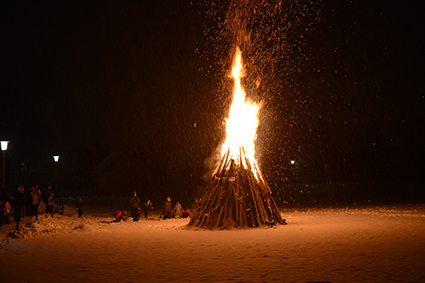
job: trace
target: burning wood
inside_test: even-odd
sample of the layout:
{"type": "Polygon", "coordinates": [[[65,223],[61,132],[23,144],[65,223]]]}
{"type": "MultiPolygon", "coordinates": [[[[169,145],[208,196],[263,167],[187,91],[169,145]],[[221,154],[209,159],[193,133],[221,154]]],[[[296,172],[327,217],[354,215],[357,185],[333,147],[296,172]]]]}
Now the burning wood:
{"type": "Polygon", "coordinates": [[[208,188],[200,200],[190,221],[189,225],[199,227],[213,229],[222,228],[226,229],[231,228],[237,228],[260,227],[268,225],[284,224],[285,220],[281,217],[276,204],[271,194],[271,190],[262,179],[257,180],[248,158],[242,153],[240,159],[245,158],[247,169],[242,164],[242,159],[238,165],[235,160],[229,158],[230,151],[221,159],[221,163],[208,188]]]}
{"type": "Polygon", "coordinates": [[[199,202],[189,225],[193,226],[213,229],[218,228],[233,228],[256,227],[286,223],[281,217],[271,193],[270,189],[264,181],[261,175],[254,156],[254,145],[258,123],[258,113],[261,105],[248,100],[239,80],[243,75],[241,51],[237,47],[232,72],[234,83],[233,101],[229,113],[229,117],[226,121],[226,139],[222,146],[222,158],[212,177],[212,181],[199,202]]]}

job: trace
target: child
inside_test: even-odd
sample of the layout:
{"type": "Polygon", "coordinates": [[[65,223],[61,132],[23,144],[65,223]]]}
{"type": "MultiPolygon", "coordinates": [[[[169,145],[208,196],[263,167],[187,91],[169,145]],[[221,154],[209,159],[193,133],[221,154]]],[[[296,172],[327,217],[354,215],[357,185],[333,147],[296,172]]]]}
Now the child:
{"type": "Polygon", "coordinates": [[[180,218],[184,218],[191,217],[191,213],[189,208],[184,208],[186,209],[182,209],[180,214],[180,218]]]}
{"type": "Polygon", "coordinates": [[[139,221],[141,213],[141,209],[139,206],[136,211],[136,212],[133,213],[133,221],[137,221],[135,222],[139,221]]]}
{"type": "Polygon", "coordinates": [[[149,217],[148,216],[148,212],[150,208],[152,210],[153,208],[152,201],[149,199],[148,199],[142,204],[143,210],[144,208],[145,218],[149,217]]]}
{"type": "Polygon", "coordinates": [[[174,205],[173,216],[174,218],[178,218],[180,215],[182,208],[181,204],[177,201],[175,207],[174,205]]]}
{"type": "Polygon", "coordinates": [[[53,192],[50,192],[47,198],[46,209],[46,214],[50,213],[51,217],[53,217],[53,213],[55,202],[53,194],[53,192]]]}
{"type": "Polygon", "coordinates": [[[171,198],[169,197],[167,197],[165,202],[162,208],[163,213],[162,216],[163,218],[161,219],[167,219],[172,218],[172,211],[173,211],[172,207],[171,198]]]}
{"type": "Polygon", "coordinates": [[[120,222],[121,220],[126,221],[125,218],[126,213],[127,215],[127,211],[124,211],[118,210],[113,213],[113,218],[114,216],[115,220],[114,222],[120,222]]]}

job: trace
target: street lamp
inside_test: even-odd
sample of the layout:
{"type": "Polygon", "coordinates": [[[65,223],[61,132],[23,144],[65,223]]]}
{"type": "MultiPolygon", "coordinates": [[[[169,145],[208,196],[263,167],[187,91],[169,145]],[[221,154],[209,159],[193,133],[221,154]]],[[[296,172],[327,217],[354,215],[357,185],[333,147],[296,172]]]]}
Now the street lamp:
{"type": "Polygon", "coordinates": [[[4,189],[5,185],[5,160],[6,156],[5,155],[8,145],[9,141],[1,141],[1,149],[3,152],[3,173],[2,186],[4,189]]]}
{"type": "Polygon", "coordinates": [[[53,158],[56,163],[59,161],[59,155],[54,155],[53,158]]]}

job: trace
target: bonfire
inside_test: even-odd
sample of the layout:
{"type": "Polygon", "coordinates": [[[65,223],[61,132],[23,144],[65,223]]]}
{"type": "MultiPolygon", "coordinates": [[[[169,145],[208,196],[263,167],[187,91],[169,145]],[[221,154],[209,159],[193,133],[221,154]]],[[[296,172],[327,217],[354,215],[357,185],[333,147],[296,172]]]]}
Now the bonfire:
{"type": "Polygon", "coordinates": [[[211,181],[200,200],[189,223],[190,226],[213,229],[223,229],[238,228],[259,227],[286,223],[280,214],[269,187],[264,180],[258,166],[255,156],[255,145],[256,133],[259,123],[258,115],[262,103],[257,103],[247,98],[241,83],[241,78],[244,74],[241,51],[237,46],[232,69],[232,76],[234,81],[233,98],[226,124],[226,137],[221,149],[221,160],[213,173],[211,181]]]}

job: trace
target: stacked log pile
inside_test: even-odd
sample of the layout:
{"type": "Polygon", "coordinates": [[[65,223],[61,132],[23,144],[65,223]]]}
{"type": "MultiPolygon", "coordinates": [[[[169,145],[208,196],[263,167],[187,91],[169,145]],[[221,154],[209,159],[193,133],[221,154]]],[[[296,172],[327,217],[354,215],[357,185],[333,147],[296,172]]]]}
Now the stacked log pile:
{"type": "Polygon", "coordinates": [[[239,163],[229,157],[229,152],[222,158],[221,163],[217,169],[210,184],[199,201],[197,206],[189,223],[189,226],[212,229],[250,228],[267,226],[279,224],[286,224],[279,212],[268,185],[263,181],[261,177],[256,178],[253,169],[248,159],[241,150],[239,163]]]}

